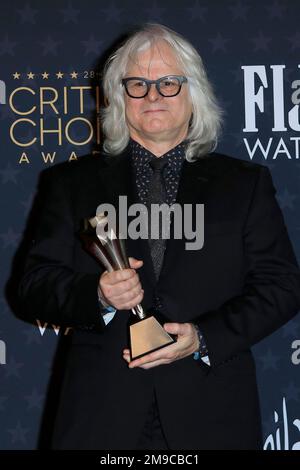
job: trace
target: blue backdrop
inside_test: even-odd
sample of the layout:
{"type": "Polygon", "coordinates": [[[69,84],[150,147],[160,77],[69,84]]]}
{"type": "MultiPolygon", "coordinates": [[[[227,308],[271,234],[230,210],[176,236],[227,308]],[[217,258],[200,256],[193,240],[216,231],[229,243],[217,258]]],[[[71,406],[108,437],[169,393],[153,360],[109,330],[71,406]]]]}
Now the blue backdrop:
{"type": "MultiPolygon", "coordinates": [[[[99,106],[101,91],[99,79],[99,58],[120,35],[136,24],[147,21],[163,23],[181,33],[191,41],[202,55],[217,95],[225,111],[225,124],[218,150],[238,158],[265,164],[270,168],[277,191],[277,195],[298,260],[300,255],[299,188],[299,170],[300,34],[299,30],[300,2],[291,0],[235,1],[167,0],[159,1],[119,0],[25,1],[11,0],[0,16],[0,159],[1,217],[0,221],[1,279],[2,295],[0,302],[0,449],[33,449],[47,446],[47,423],[51,424],[52,408],[43,413],[54,355],[60,339],[60,348],[68,342],[69,331],[37,321],[35,325],[28,324],[17,318],[14,312],[14,287],[8,283],[13,266],[18,267],[16,256],[33,199],[38,176],[47,166],[84,155],[92,150],[99,139],[95,109],[99,106]],[[38,439],[42,423],[46,429],[38,439]]],[[[300,449],[300,315],[255,347],[265,443],[267,449],[300,449]]],[[[57,397],[53,388],[50,393],[55,405],[57,397]]]]}

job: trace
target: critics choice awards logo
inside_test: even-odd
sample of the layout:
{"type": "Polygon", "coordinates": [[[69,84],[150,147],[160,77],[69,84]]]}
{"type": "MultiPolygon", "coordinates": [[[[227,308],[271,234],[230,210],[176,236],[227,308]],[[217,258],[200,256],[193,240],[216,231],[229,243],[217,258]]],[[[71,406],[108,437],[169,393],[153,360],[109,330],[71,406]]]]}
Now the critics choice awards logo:
{"type": "Polygon", "coordinates": [[[4,82],[0,81],[0,103],[9,107],[10,115],[9,135],[11,143],[19,149],[19,163],[31,163],[32,150],[38,150],[45,163],[54,163],[59,150],[63,149],[62,155],[64,159],[68,158],[72,160],[77,158],[77,151],[92,143],[100,144],[100,124],[99,120],[100,104],[100,97],[99,74],[94,71],[88,71],[81,73],[74,71],[67,73],[59,71],[51,74],[46,71],[42,73],[35,73],[31,72],[24,74],[17,72],[13,73],[13,87],[6,86],[4,82]],[[18,84],[23,78],[23,83],[18,84]]]}
{"type": "MultiPolygon", "coordinates": [[[[0,103],[9,107],[11,119],[9,130],[10,141],[19,149],[19,163],[30,163],[33,149],[38,150],[45,163],[54,163],[60,149],[62,159],[76,159],[78,150],[85,152],[84,146],[94,143],[100,144],[100,123],[99,119],[100,105],[100,73],[96,71],[75,72],[45,72],[36,73],[32,72],[26,73],[13,72],[12,77],[12,86],[9,91],[4,82],[0,80],[0,103]]],[[[242,65],[241,70],[244,86],[244,114],[243,143],[251,161],[255,156],[265,159],[284,158],[289,160],[299,159],[300,123],[299,114],[300,92],[300,79],[289,80],[290,70],[283,64],[275,65],[242,65]]]]}

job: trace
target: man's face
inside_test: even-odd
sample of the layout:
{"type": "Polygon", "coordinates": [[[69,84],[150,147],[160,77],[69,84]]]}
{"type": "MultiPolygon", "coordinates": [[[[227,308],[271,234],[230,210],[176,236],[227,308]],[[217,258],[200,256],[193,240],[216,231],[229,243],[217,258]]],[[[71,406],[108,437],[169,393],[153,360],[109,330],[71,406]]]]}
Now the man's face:
{"type": "MultiPolygon", "coordinates": [[[[187,85],[188,84],[184,83],[179,94],[173,97],[164,97],[158,93],[154,84],[152,84],[148,95],[143,98],[138,99],[129,97],[125,92],[125,108],[127,124],[129,128],[130,136],[142,144],[146,140],[150,140],[158,142],[178,142],[182,140],[186,137],[188,131],[188,127],[192,112],[192,107],[187,85]]],[[[184,75],[176,60],[172,51],[166,43],[162,42],[153,47],[139,54],[135,63],[131,62],[127,71],[126,77],[141,77],[154,80],[169,75],[184,75]]]]}

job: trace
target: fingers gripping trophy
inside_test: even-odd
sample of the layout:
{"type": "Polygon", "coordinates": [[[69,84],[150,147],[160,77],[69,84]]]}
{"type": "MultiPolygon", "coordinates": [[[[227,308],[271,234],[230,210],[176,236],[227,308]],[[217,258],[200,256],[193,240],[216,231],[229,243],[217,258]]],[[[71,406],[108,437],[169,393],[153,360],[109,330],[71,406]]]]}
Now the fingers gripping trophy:
{"type": "MultiPolygon", "coordinates": [[[[115,230],[109,226],[108,219],[103,213],[97,214],[95,217],[84,220],[84,227],[81,236],[86,250],[96,258],[104,267],[109,272],[130,268],[129,262],[123,238],[117,235],[115,230]]],[[[134,320],[129,326],[129,335],[131,360],[141,357],[151,352],[162,348],[176,342],[175,337],[167,333],[154,314],[147,314],[140,303],[135,306],[131,309],[134,316],[134,320]]]]}

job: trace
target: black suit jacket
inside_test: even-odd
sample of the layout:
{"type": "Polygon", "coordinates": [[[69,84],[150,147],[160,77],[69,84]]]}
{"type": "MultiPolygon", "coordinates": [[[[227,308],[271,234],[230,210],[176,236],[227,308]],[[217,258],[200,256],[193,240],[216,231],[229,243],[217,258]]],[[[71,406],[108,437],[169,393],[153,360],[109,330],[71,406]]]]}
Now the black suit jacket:
{"type": "Polygon", "coordinates": [[[54,438],[54,447],[68,449],[134,449],[143,425],[155,389],[162,425],[171,449],[253,449],[261,447],[261,425],[254,363],[250,349],[252,345],[277,329],[296,313],[300,303],[300,275],[280,210],[274,196],[274,189],[269,171],[266,167],[214,153],[193,163],[184,162],[177,198],[178,203],[203,203],[205,207],[205,239],[203,249],[196,251],[185,251],[184,240],[168,239],[162,270],[156,284],[147,240],[127,240],[128,255],[145,261],[139,272],[145,295],[143,304],[146,309],[158,302],[169,321],[198,323],[204,335],[209,352],[211,367],[194,360],[192,356],[149,370],[137,368],[130,371],[122,357],[122,349],[127,346],[127,325],[130,311],[119,311],[106,327],[99,313],[97,287],[102,268],[83,248],[77,235],[82,219],[94,215],[98,204],[107,202],[117,205],[119,195],[128,195],[128,204],[138,201],[128,153],[116,157],[90,156],[51,168],[41,188],[42,208],[20,287],[20,297],[28,319],[37,319],[75,327],[69,354],[54,438]]]}

